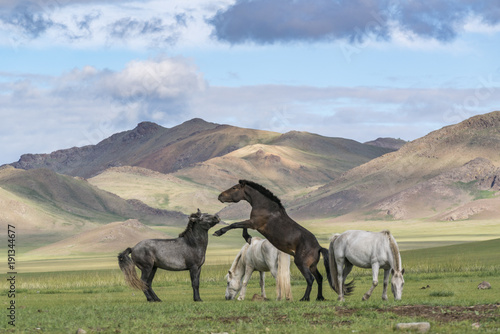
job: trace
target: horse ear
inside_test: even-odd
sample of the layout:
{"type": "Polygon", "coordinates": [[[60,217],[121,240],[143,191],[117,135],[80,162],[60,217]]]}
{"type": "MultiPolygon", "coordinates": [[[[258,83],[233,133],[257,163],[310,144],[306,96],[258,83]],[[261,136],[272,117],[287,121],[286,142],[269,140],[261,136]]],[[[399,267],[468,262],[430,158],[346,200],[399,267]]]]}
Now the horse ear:
{"type": "Polygon", "coordinates": [[[395,272],[394,269],[391,269],[391,273],[393,276],[395,272]]]}
{"type": "Polygon", "coordinates": [[[229,279],[232,279],[232,273],[229,269],[228,274],[229,279]]]}
{"type": "Polygon", "coordinates": [[[239,182],[240,186],[244,187],[246,185],[246,181],[244,180],[239,180],[239,182]]]}
{"type": "Polygon", "coordinates": [[[402,273],[403,276],[405,272],[405,269],[403,268],[401,273],[402,273]]]}
{"type": "Polygon", "coordinates": [[[202,214],[199,208],[197,210],[197,215],[199,216],[203,215],[202,214]]]}

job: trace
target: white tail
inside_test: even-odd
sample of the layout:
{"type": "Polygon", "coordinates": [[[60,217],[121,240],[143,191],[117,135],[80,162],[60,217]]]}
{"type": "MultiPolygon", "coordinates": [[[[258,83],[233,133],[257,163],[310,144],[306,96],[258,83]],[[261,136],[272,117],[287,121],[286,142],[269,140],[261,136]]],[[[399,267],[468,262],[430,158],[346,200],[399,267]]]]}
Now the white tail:
{"type": "Polygon", "coordinates": [[[276,286],[277,300],[282,300],[283,296],[287,300],[292,300],[292,295],[290,279],[290,255],[280,251],[278,251],[278,270],[276,280],[276,286]]]}
{"type": "Polygon", "coordinates": [[[339,283],[337,275],[337,264],[335,258],[333,245],[335,240],[341,235],[337,233],[333,235],[330,239],[329,250],[330,273],[332,279],[334,291],[338,294],[339,292],[339,283]]]}

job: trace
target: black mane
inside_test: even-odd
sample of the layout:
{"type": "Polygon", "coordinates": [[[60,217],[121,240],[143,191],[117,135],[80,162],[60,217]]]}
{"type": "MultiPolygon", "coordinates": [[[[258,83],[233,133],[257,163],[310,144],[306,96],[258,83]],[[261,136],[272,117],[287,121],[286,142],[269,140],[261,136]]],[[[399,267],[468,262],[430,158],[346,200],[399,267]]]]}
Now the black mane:
{"type": "Polygon", "coordinates": [[[240,180],[239,183],[248,185],[259,192],[266,197],[272,201],[278,204],[280,208],[284,208],[279,198],[276,196],[269,190],[263,186],[252,181],[244,180],[240,180]]]}
{"type": "Polygon", "coordinates": [[[179,234],[179,238],[185,238],[188,244],[193,245],[197,244],[196,243],[196,236],[193,229],[195,224],[198,223],[201,218],[201,214],[198,214],[194,213],[190,215],[189,220],[189,221],[186,228],[183,232],[179,234]]]}

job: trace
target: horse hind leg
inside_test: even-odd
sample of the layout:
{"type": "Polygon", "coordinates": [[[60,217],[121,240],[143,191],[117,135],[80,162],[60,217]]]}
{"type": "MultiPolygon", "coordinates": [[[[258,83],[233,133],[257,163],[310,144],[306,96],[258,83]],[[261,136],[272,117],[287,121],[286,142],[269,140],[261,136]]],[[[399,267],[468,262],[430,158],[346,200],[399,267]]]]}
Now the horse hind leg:
{"type": "Polygon", "coordinates": [[[318,287],[318,291],[316,300],[319,301],[324,301],[325,299],[322,294],[322,285],[323,279],[322,275],[319,272],[316,265],[315,265],[311,267],[311,272],[315,278],[317,282],[318,287]]]}
{"type": "Polygon", "coordinates": [[[157,269],[157,267],[153,267],[153,268],[150,275],[148,279],[149,291],[155,302],[161,302],[161,300],[156,294],[153,290],[152,287],[152,282],[156,273],[157,269]]]}
{"type": "Polygon", "coordinates": [[[302,301],[309,301],[310,299],[310,295],[312,288],[312,287],[314,280],[314,276],[311,272],[309,268],[299,261],[296,256],[294,261],[297,267],[306,280],[307,284],[306,290],[303,297],[299,300],[302,301]]]}
{"type": "Polygon", "coordinates": [[[150,268],[146,268],[142,270],[141,280],[146,283],[147,289],[143,291],[146,297],[149,302],[161,302],[161,300],[152,289],[152,282],[156,273],[157,269],[157,267],[154,267],[150,268]]]}
{"type": "Polygon", "coordinates": [[[148,302],[152,302],[161,301],[156,295],[154,291],[152,289],[152,281],[156,272],[156,267],[142,267],[141,270],[141,279],[145,284],[147,289],[143,290],[148,302]]]}

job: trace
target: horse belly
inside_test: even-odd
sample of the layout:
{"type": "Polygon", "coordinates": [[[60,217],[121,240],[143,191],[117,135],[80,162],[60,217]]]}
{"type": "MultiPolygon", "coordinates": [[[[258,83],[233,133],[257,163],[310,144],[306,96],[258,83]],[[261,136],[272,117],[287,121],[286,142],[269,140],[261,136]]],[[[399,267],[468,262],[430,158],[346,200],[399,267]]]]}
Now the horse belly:
{"type": "Polygon", "coordinates": [[[155,266],[162,269],[174,271],[178,271],[185,270],[189,269],[189,263],[193,257],[190,251],[181,245],[171,244],[169,246],[155,252],[155,266]]]}
{"type": "Polygon", "coordinates": [[[254,270],[261,271],[269,271],[270,269],[268,264],[270,261],[270,256],[268,248],[273,246],[266,240],[260,240],[256,243],[254,243],[249,247],[245,256],[246,262],[254,268],[254,270]],[[263,242],[267,242],[269,247],[264,247],[267,245],[263,242]]]}

